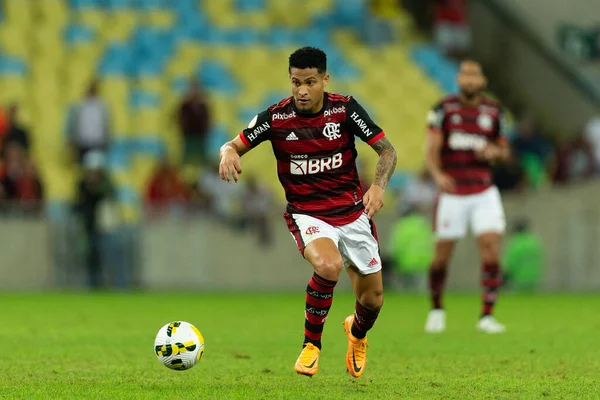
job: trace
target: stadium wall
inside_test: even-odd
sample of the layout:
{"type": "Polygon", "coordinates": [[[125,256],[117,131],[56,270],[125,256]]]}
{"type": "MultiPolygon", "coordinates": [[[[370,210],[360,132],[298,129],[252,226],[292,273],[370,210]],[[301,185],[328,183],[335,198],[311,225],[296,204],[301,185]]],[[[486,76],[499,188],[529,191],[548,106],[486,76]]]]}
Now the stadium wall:
{"type": "MultiPolygon", "coordinates": [[[[139,228],[141,236],[140,256],[142,267],[138,279],[146,290],[162,290],[302,290],[311,272],[310,266],[299,254],[283,220],[278,218],[273,224],[275,242],[271,248],[261,248],[251,233],[239,234],[211,220],[163,220],[149,222],[139,228]]],[[[540,235],[546,251],[546,258],[543,288],[552,291],[573,291],[600,290],[600,211],[596,201],[600,196],[600,181],[522,195],[505,196],[505,201],[508,225],[517,218],[526,217],[531,221],[532,230],[540,235]]],[[[27,290],[50,289],[59,287],[61,262],[64,258],[56,258],[58,243],[66,242],[70,251],[74,251],[72,240],[61,241],[56,237],[62,234],[42,220],[3,220],[0,226],[0,251],[3,256],[0,265],[0,290],[27,290]]],[[[451,268],[449,287],[456,290],[475,290],[479,288],[481,268],[474,238],[467,238],[459,243],[451,268]]],[[[390,218],[378,218],[378,230],[382,239],[382,252],[386,251],[392,222],[390,218]]],[[[83,266],[69,271],[70,281],[78,280],[81,288],[84,281],[83,266]]],[[[349,289],[348,280],[344,274],[340,282],[340,288],[349,289]]]]}
{"type": "Polygon", "coordinates": [[[471,2],[470,19],[473,32],[473,56],[481,61],[494,82],[499,82],[502,86],[493,88],[508,97],[513,104],[525,105],[539,116],[545,127],[557,137],[571,136],[582,129],[584,123],[597,113],[600,102],[600,94],[594,91],[589,82],[562,58],[549,49],[548,45],[536,35],[532,27],[526,26],[512,10],[506,6],[505,2],[493,0],[478,0],[471,2]]]}

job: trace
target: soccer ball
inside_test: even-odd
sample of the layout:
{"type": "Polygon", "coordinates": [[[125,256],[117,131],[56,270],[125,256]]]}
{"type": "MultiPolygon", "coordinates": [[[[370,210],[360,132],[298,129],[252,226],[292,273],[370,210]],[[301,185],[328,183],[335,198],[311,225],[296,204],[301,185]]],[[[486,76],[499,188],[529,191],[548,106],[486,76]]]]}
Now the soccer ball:
{"type": "Polygon", "coordinates": [[[164,325],[158,332],[155,341],[154,351],[159,361],[168,368],[176,370],[186,370],[191,368],[201,359],[204,352],[204,340],[202,335],[198,329],[193,325],[187,322],[181,321],[176,321],[164,325]]]}

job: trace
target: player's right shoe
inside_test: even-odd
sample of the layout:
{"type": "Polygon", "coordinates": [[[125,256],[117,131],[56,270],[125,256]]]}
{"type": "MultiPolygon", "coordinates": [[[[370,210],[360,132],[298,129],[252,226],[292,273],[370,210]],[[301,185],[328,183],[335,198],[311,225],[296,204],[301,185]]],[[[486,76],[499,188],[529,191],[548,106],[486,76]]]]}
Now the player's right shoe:
{"type": "Polygon", "coordinates": [[[318,370],[318,363],[320,355],[320,349],[311,343],[307,343],[300,354],[295,364],[295,371],[299,374],[310,376],[314,375],[318,370]]]}
{"type": "Polygon", "coordinates": [[[433,309],[428,314],[425,326],[425,333],[440,333],[445,331],[446,321],[446,317],[444,309],[433,309]]]}
{"type": "Polygon", "coordinates": [[[478,320],[477,327],[478,331],[490,334],[504,333],[506,331],[506,327],[498,322],[492,315],[487,315],[478,320]]]}
{"type": "Polygon", "coordinates": [[[344,329],[348,338],[348,348],[346,358],[346,364],[347,370],[353,377],[358,378],[363,374],[366,364],[366,350],[368,346],[366,337],[362,339],[355,338],[351,332],[351,328],[355,317],[351,315],[344,320],[344,329]]]}

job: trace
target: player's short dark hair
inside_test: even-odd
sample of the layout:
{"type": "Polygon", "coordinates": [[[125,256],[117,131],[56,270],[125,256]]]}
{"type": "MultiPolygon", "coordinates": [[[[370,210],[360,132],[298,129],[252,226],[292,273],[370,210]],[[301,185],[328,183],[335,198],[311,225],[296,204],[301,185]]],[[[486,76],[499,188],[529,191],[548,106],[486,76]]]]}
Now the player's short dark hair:
{"type": "Polygon", "coordinates": [[[302,47],[293,52],[289,57],[289,66],[288,70],[290,73],[292,68],[304,69],[311,68],[316,68],[319,74],[325,73],[327,69],[327,55],[323,50],[313,47],[302,47]]]}

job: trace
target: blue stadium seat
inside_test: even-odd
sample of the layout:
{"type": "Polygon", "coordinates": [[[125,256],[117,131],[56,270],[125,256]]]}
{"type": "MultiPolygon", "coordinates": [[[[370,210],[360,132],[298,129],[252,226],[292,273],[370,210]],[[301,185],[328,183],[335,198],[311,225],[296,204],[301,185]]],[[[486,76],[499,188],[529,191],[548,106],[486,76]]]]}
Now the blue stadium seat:
{"type": "Polygon", "coordinates": [[[136,191],[129,187],[123,186],[119,186],[116,190],[116,195],[117,201],[123,204],[138,204],[140,201],[140,197],[136,191]]]}
{"type": "Polygon", "coordinates": [[[161,140],[157,138],[152,138],[152,136],[157,137],[160,135],[156,134],[153,135],[146,133],[143,138],[139,138],[135,140],[130,144],[132,152],[136,152],[146,154],[154,157],[158,159],[163,158],[167,153],[165,143],[161,140]]]}
{"type": "Polygon", "coordinates": [[[102,0],[70,0],[69,4],[71,8],[75,9],[92,8],[97,8],[101,6],[102,4],[102,0]]]}
{"type": "Polygon", "coordinates": [[[366,0],[337,0],[333,8],[333,15],[337,24],[346,27],[358,27],[362,25],[366,17],[370,15],[368,6],[366,0]]]}
{"type": "Polygon", "coordinates": [[[134,3],[133,3],[136,9],[148,11],[149,10],[153,10],[163,8],[168,3],[167,1],[159,0],[135,0],[134,3]]]}
{"type": "Polygon", "coordinates": [[[236,94],[239,90],[239,86],[225,65],[218,61],[213,60],[211,61],[206,61],[201,64],[197,71],[198,78],[208,90],[213,90],[225,94],[236,94]]]}
{"type": "Polygon", "coordinates": [[[130,0],[105,0],[104,4],[106,9],[111,10],[120,10],[128,8],[132,5],[130,0]]]}
{"type": "Polygon", "coordinates": [[[180,96],[184,94],[187,90],[189,86],[189,78],[180,76],[174,79],[173,79],[170,86],[175,95],[180,96]]]}
{"type": "Polygon", "coordinates": [[[135,90],[130,93],[130,101],[129,99],[130,106],[133,110],[137,110],[143,108],[156,108],[160,107],[161,103],[161,99],[159,94],[151,92],[140,90],[135,90]]]}
{"type": "Polygon", "coordinates": [[[131,74],[131,49],[126,43],[115,43],[117,42],[111,44],[105,52],[103,57],[100,61],[98,68],[98,73],[102,76],[123,76],[131,74]]]}
{"type": "Polygon", "coordinates": [[[286,28],[280,27],[276,27],[267,31],[266,36],[266,40],[269,45],[274,46],[286,46],[296,41],[298,34],[292,30],[286,28]]]}
{"type": "MultiPolygon", "coordinates": [[[[224,126],[218,125],[212,128],[209,134],[207,148],[208,146],[208,154],[212,154],[217,155],[221,146],[231,138],[236,132],[229,132],[224,126]]],[[[255,113],[246,121],[249,121],[257,114],[255,113]]]]}
{"type": "Polygon", "coordinates": [[[130,163],[129,155],[130,153],[128,142],[124,140],[118,140],[113,142],[109,151],[107,155],[107,164],[110,169],[126,169],[129,167],[130,163]]]}
{"type": "Polygon", "coordinates": [[[27,65],[25,61],[18,58],[4,55],[0,57],[0,75],[21,76],[26,76],[28,69],[27,65]]]}
{"type": "Polygon", "coordinates": [[[265,5],[265,0],[235,0],[235,6],[238,11],[242,13],[247,12],[260,11],[264,9],[266,4],[265,5]]]}
{"type": "Polygon", "coordinates": [[[226,40],[227,44],[236,45],[248,45],[255,44],[261,41],[262,37],[261,37],[260,33],[252,29],[242,28],[231,30],[226,32],[226,40]]]}
{"type": "Polygon", "coordinates": [[[94,40],[96,36],[94,30],[89,27],[76,24],[69,24],[65,29],[63,33],[64,40],[69,44],[84,43],[90,42],[94,40]]]}

